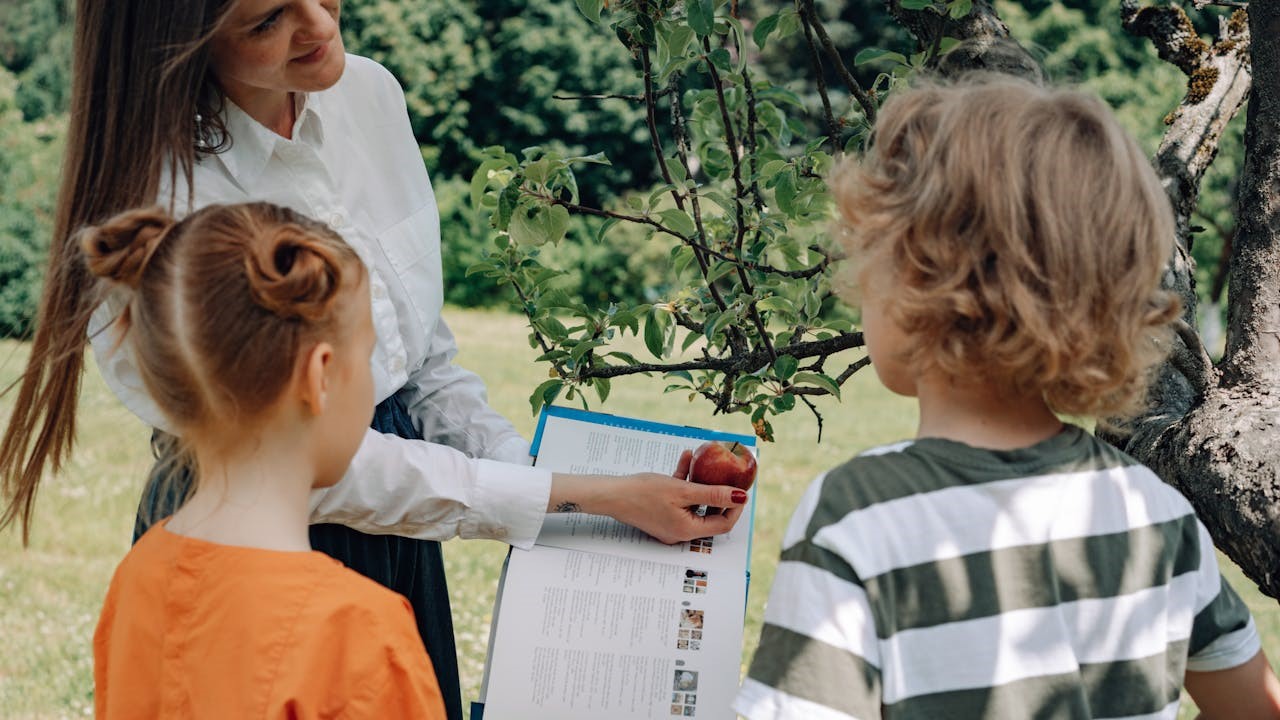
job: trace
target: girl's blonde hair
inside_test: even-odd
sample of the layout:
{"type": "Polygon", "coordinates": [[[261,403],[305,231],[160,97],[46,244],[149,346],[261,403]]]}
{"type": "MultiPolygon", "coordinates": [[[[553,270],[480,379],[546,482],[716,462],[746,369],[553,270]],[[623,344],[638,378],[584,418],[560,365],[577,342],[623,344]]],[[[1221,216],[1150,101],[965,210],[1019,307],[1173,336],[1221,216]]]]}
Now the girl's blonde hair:
{"type": "Polygon", "coordinates": [[[890,316],[910,338],[909,365],[913,370],[998,383],[1013,395],[1040,394],[1055,411],[1098,418],[1130,414],[1141,409],[1151,370],[1167,353],[1170,324],[1180,313],[1177,296],[1160,288],[1161,274],[1172,254],[1175,226],[1170,204],[1148,160],[1100,99],[1075,90],[1049,88],[1006,76],[979,75],[953,84],[925,83],[894,95],[880,112],[872,146],[863,158],[847,158],[835,171],[831,185],[839,211],[837,231],[852,260],[853,296],[874,276],[890,316]]]}
{"type": "MultiPolygon", "coordinates": [[[[101,299],[108,292],[125,292],[125,308],[113,327],[132,356],[149,396],[184,438],[217,436],[228,428],[244,428],[278,400],[295,371],[301,352],[332,330],[344,315],[336,311],[341,289],[359,287],[366,271],[355,252],[330,228],[285,208],[265,203],[208,206],[177,222],[160,208],[128,211],[78,233],[79,261],[99,281],[91,296],[101,299]]],[[[21,516],[25,537],[40,476],[27,474],[4,475],[5,508],[0,527],[21,516]]],[[[5,429],[3,447],[25,449],[31,440],[17,424],[5,429]]],[[[45,457],[33,457],[27,463],[43,464],[45,457]]]]}

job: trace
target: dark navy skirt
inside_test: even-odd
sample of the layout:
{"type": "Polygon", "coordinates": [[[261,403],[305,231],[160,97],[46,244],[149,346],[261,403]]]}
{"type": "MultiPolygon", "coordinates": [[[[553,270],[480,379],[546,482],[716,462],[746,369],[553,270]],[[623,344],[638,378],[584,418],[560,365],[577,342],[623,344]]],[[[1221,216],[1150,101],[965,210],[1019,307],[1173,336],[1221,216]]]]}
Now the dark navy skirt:
{"type": "MultiPolygon", "coordinates": [[[[420,634],[435,670],[449,720],[462,720],[458,668],[447,587],[440,543],[389,535],[369,535],[338,524],[311,525],[310,536],[312,547],[340,561],[349,568],[405,596],[412,606],[420,634]]],[[[175,479],[168,492],[161,492],[155,476],[148,482],[140,503],[134,534],[135,543],[152,523],[173,513],[190,486],[189,472],[175,479]]],[[[377,406],[371,427],[377,431],[412,439],[421,439],[402,403],[393,396],[377,406]]],[[[153,449],[161,466],[165,465],[166,453],[171,453],[172,443],[158,431],[153,438],[153,449]]]]}

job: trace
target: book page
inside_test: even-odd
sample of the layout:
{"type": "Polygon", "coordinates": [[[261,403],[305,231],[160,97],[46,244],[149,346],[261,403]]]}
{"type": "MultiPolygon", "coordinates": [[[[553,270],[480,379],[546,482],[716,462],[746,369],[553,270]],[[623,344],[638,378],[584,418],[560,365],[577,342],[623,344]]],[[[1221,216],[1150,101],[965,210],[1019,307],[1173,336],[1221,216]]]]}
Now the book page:
{"type": "MultiPolygon", "coordinates": [[[[681,452],[694,449],[706,441],[703,437],[662,434],[641,429],[605,425],[572,418],[549,416],[544,421],[535,465],[556,472],[591,474],[625,474],[647,471],[670,474],[675,471],[681,452]]],[[[731,532],[716,537],[668,546],[640,531],[608,517],[578,513],[551,514],[547,516],[536,542],[543,545],[572,549],[616,552],[635,558],[678,563],[691,552],[708,556],[703,560],[719,567],[744,567],[749,548],[755,492],[753,486],[746,514],[731,532]]],[[[755,453],[754,445],[747,448],[755,453]]]]}
{"type": "MultiPolygon", "coordinates": [[[[495,613],[481,708],[485,720],[661,720],[678,717],[729,720],[735,717],[730,705],[738,686],[750,547],[752,506],[731,533],[669,546],[607,517],[576,513],[549,515],[533,549],[510,551],[495,613]]],[[[682,450],[691,450],[710,439],[739,441],[754,452],[755,438],[556,407],[545,409],[534,442],[537,466],[567,473],[628,474],[643,471],[673,473],[682,450]]]]}
{"type": "Polygon", "coordinates": [[[484,712],[485,720],[579,720],[693,717],[714,720],[735,718],[730,705],[737,688],[746,587],[743,569],[713,570],[695,560],[675,564],[536,545],[531,551],[513,550],[509,559],[503,603],[494,631],[496,637],[488,671],[490,679],[484,712]],[[521,588],[525,596],[513,597],[513,588],[521,588]]]}

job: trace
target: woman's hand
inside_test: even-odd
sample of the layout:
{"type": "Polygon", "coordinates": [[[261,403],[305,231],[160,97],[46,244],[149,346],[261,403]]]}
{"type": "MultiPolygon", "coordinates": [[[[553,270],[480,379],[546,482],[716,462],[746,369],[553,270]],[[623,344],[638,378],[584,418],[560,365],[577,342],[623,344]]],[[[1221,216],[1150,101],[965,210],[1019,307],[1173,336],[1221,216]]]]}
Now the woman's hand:
{"type": "Polygon", "coordinates": [[[728,532],[736,523],[748,498],[748,493],[735,487],[704,485],[683,480],[688,472],[691,455],[687,450],[681,456],[674,475],[655,473],[641,473],[625,476],[554,474],[548,512],[584,512],[609,516],[643,531],[664,543],[671,544],[728,532]],[[709,512],[706,516],[696,515],[696,509],[702,505],[724,509],[722,513],[709,512]]]}

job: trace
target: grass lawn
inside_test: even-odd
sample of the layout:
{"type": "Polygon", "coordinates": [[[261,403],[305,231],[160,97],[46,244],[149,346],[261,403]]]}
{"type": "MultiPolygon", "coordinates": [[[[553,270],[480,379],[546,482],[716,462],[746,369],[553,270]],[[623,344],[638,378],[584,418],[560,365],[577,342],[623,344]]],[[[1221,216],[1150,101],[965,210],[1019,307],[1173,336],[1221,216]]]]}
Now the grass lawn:
{"type": "MultiPolygon", "coordinates": [[[[135,506],[149,462],[148,431],[114,400],[94,371],[89,373],[83,389],[77,452],[65,471],[42,486],[30,547],[23,550],[17,531],[0,535],[0,718],[86,717],[92,714],[92,631],[113,568],[128,548],[135,506]]],[[[820,405],[826,421],[823,443],[816,444],[816,427],[808,413],[797,411],[775,426],[778,441],[763,448],[744,662],[754,650],[767,591],[772,581],[781,535],[797,498],[814,476],[863,448],[911,435],[915,424],[914,405],[882,390],[869,369],[852,379],[843,404],[828,401],[820,405]]],[[[514,315],[453,309],[445,312],[462,348],[458,362],[480,374],[489,385],[491,402],[529,437],[535,424],[526,397],[546,375],[546,366],[534,365],[522,320],[514,315]]],[[[496,579],[507,546],[497,542],[453,540],[445,546],[465,703],[475,698],[481,678],[496,579]]],[[[608,405],[597,410],[745,432],[745,417],[711,418],[705,402],[688,403],[682,395],[662,395],[660,379],[616,380],[608,405]]],[[[1280,657],[1280,605],[1263,596],[1224,558],[1224,572],[1252,608],[1272,662],[1280,657]]],[[[0,388],[19,374],[25,359],[25,345],[0,342],[0,388]]],[[[0,417],[7,417],[13,394],[0,399],[0,417]]],[[[1192,717],[1193,709],[1184,706],[1182,716],[1192,717]]]]}

